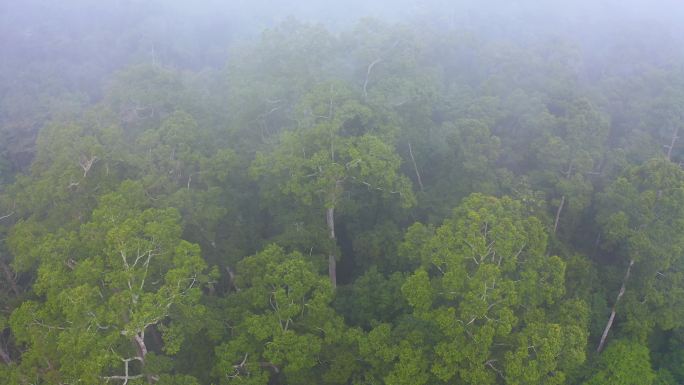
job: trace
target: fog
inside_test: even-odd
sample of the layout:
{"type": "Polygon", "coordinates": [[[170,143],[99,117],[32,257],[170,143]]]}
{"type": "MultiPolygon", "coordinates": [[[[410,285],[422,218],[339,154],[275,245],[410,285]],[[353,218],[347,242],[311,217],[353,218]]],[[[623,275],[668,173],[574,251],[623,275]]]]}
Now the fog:
{"type": "MultiPolygon", "coordinates": [[[[684,14],[684,5],[677,1],[604,0],[598,1],[444,1],[439,0],[423,1],[398,0],[387,4],[377,1],[232,1],[206,0],[194,2],[154,1],[106,1],[72,0],[59,2],[29,0],[25,1],[5,1],[0,6],[2,62],[29,62],[49,57],[70,61],[93,60],[92,55],[109,58],[113,55],[123,61],[142,60],[140,51],[151,50],[155,45],[181,56],[201,56],[192,60],[194,66],[220,66],[227,60],[226,51],[230,45],[259,35],[263,30],[277,25],[290,17],[309,23],[320,23],[330,30],[338,32],[352,27],[359,19],[369,17],[392,23],[419,24],[421,28],[471,31],[479,35],[507,38],[519,41],[537,40],[558,37],[574,43],[592,45],[605,49],[617,44],[640,43],[665,48],[680,40],[684,33],[681,21],[684,14]]],[[[178,59],[191,60],[186,57],[168,58],[169,64],[178,59]]]]}
{"type": "Polygon", "coordinates": [[[55,384],[334,384],[603,385],[608,384],[671,385],[684,383],[684,55],[684,1],[667,0],[322,0],[0,0],[0,385],[55,384]]]}
{"type": "Polygon", "coordinates": [[[649,63],[659,66],[681,59],[684,43],[684,5],[677,1],[602,0],[598,1],[413,1],[403,0],[384,3],[376,1],[231,1],[207,0],[194,2],[121,0],[117,1],[70,0],[66,1],[6,1],[0,4],[0,76],[2,132],[7,130],[9,116],[29,107],[18,101],[23,97],[35,99],[42,88],[51,88],[53,93],[66,92],[88,98],[88,103],[97,101],[109,76],[115,71],[137,63],[154,63],[180,69],[223,68],[230,60],[231,49],[257,39],[263,31],[292,17],[306,23],[321,24],[335,34],[349,30],[361,19],[373,18],[387,22],[413,25],[420,30],[471,32],[475,37],[528,45],[554,41],[580,48],[587,73],[629,73],[631,63],[649,63]]]}

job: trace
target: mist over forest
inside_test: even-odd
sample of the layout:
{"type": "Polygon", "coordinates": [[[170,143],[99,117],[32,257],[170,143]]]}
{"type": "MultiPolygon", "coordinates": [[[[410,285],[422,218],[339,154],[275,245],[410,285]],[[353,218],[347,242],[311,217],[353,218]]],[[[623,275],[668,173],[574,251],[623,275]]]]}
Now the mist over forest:
{"type": "Polygon", "coordinates": [[[61,384],[428,385],[673,385],[684,383],[684,108],[684,3],[672,0],[492,1],[459,0],[333,1],[0,0],[0,385],[61,384]]]}

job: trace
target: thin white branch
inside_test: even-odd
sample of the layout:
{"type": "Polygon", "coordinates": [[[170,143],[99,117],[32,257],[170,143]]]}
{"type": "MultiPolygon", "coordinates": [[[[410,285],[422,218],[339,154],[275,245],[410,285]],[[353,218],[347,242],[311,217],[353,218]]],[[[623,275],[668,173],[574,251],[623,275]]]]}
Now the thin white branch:
{"type": "Polygon", "coordinates": [[[364,99],[365,101],[368,97],[367,89],[370,77],[371,72],[374,66],[381,62],[382,60],[381,58],[377,58],[369,64],[366,75],[363,87],[364,99]]]}
{"type": "Polygon", "coordinates": [[[88,173],[92,167],[94,163],[95,163],[100,159],[96,156],[92,156],[94,157],[88,158],[82,154],[79,160],[79,164],[83,170],[84,172],[83,177],[86,178],[88,173]]]}

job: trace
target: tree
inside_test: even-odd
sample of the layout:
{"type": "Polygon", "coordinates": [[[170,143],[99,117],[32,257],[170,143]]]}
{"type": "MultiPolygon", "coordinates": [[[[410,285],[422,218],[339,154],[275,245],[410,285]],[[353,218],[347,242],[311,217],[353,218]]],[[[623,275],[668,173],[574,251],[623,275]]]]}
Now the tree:
{"type": "Polygon", "coordinates": [[[623,340],[617,340],[610,344],[603,354],[600,357],[596,366],[596,371],[584,385],[651,385],[655,379],[655,374],[651,367],[648,347],[642,345],[631,341],[623,340]]]}
{"type": "MultiPolygon", "coordinates": [[[[343,343],[348,338],[346,329],[342,320],[329,305],[332,299],[333,293],[330,283],[316,272],[313,265],[296,252],[287,255],[279,246],[271,245],[258,254],[246,258],[238,264],[236,282],[239,290],[226,298],[225,315],[231,329],[226,341],[216,349],[217,363],[215,371],[221,382],[257,385],[265,385],[276,379],[285,383],[327,383],[325,372],[334,371],[341,357],[326,359],[332,346],[343,343]]],[[[346,383],[345,375],[339,383],[346,383]]]]}
{"type": "Polygon", "coordinates": [[[153,199],[157,207],[176,207],[183,217],[184,234],[192,236],[192,240],[201,244],[209,250],[216,249],[216,228],[220,220],[225,216],[230,203],[231,195],[228,191],[228,178],[234,173],[235,155],[231,149],[220,149],[212,142],[206,127],[200,127],[191,115],[178,109],[162,122],[160,126],[145,131],[137,138],[134,148],[132,162],[146,191],[153,199]]]}
{"type": "Polygon", "coordinates": [[[360,326],[367,330],[380,323],[390,323],[407,310],[407,304],[401,294],[401,287],[405,280],[405,274],[395,273],[387,277],[381,274],[374,265],[348,287],[342,287],[336,292],[335,307],[338,312],[345,317],[347,323],[354,326],[360,326]]]}
{"type": "Polygon", "coordinates": [[[496,162],[500,152],[500,138],[491,135],[489,128],[480,121],[472,120],[460,120],[453,125],[453,134],[446,139],[455,150],[456,156],[456,163],[461,166],[457,177],[466,182],[459,183],[467,193],[462,195],[466,196],[473,192],[492,193],[496,192],[494,171],[496,162]]]}
{"type": "Polygon", "coordinates": [[[136,134],[145,129],[156,126],[184,103],[185,89],[178,74],[170,70],[154,65],[136,65],[125,69],[116,74],[114,81],[108,88],[105,100],[106,104],[117,117],[120,124],[130,134],[136,134]]]}
{"type": "Polygon", "coordinates": [[[681,235],[684,229],[684,171],[678,166],[663,158],[657,158],[628,170],[607,187],[600,197],[597,220],[601,228],[605,247],[626,270],[597,349],[602,350],[624,296],[624,306],[629,328],[639,338],[645,339],[653,325],[660,324],[665,330],[681,325],[682,313],[681,295],[684,291],[684,277],[680,269],[684,247],[684,239],[681,235]]]}
{"type": "Polygon", "coordinates": [[[607,78],[601,88],[609,103],[607,107],[611,114],[613,135],[619,140],[619,146],[625,150],[627,158],[633,163],[640,164],[655,156],[664,156],[677,164],[681,161],[682,153],[681,140],[683,118],[682,101],[684,97],[684,75],[680,67],[664,69],[648,68],[637,76],[607,78]]]}
{"type": "Polygon", "coordinates": [[[576,224],[584,209],[589,206],[593,190],[592,175],[600,165],[604,156],[604,143],[608,134],[608,120],[592,104],[589,100],[581,98],[565,97],[550,101],[550,108],[556,115],[555,129],[543,133],[533,144],[534,149],[530,149],[535,155],[540,169],[532,172],[539,186],[548,186],[549,198],[555,205],[554,220],[551,231],[556,234],[564,213],[568,214],[569,223],[576,224]]]}
{"type": "Polygon", "coordinates": [[[87,220],[90,212],[96,204],[98,196],[110,192],[127,176],[133,176],[129,167],[129,153],[126,149],[121,128],[109,122],[107,114],[100,110],[95,109],[92,114],[99,115],[97,121],[91,121],[88,117],[76,122],[50,125],[42,131],[37,141],[36,155],[31,166],[30,175],[21,175],[14,184],[7,189],[7,200],[11,200],[17,217],[25,219],[33,217],[51,229],[72,226],[77,227],[87,220]]]}
{"type": "Polygon", "coordinates": [[[255,149],[262,149],[261,145],[296,124],[296,107],[303,97],[325,79],[336,79],[343,78],[342,61],[348,58],[342,52],[338,39],[321,25],[306,24],[291,17],[272,28],[265,30],[255,44],[245,45],[233,52],[234,60],[230,60],[218,81],[221,86],[215,91],[220,97],[213,97],[211,101],[220,101],[216,110],[218,114],[225,114],[224,121],[230,121],[228,134],[237,151],[252,155],[255,149]]]}
{"type": "Polygon", "coordinates": [[[76,231],[50,234],[40,239],[16,240],[31,243],[42,256],[34,289],[39,298],[24,302],[11,316],[10,323],[18,342],[26,346],[19,369],[25,377],[38,377],[50,384],[74,381],[133,383],[142,379],[152,382],[161,374],[149,370],[161,352],[172,355],[179,350],[184,337],[194,330],[197,318],[205,311],[199,303],[201,287],[209,278],[207,267],[201,257],[199,247],[180,239],[179,215],[175,209],[147,209],[145,196],[140,184],[126,181],[117,191],[102,197],[89,222],[76,231]],[[150,346],[150,334],[162,333],[163,339],[150,346]]]}
{"type": "MultiPolygon", "coordinates": [[[[454,211],[454,215],[432,233],[413,227],[403,249],[421,262],[421,267],[403,284],[402,291],[413,311],[414,322],[425,326],[412,326],[396,346],[395,364],[385,378],[385,382],[394,384],[409,383],[413,372],[417,370],[422,377],[421,384],[436,381],[472,384],[525,383],[563,384],[565,380],[565,373],[583,362],[587,315],[586,305],[578,301],[563,301],[565,264],[557,257],[546,256],[546,235],[540,220],[527,216],[520,203],[506,197],[499,199],[474,193],[454,211]],[[403,356],[403,351],[420,351],[423,358],[409,359],[403,356]],[[424,367],[410,369],[409,363],[424,367]]],[[[402,332],[400,325],[394,333],[402,332]]]]}
{"type": "MultiPolygon", "coordinates": [[[[371,191],[376,191],[387,197],[396,195],[406,207],[414,203],[414,198],[409,180],[398,172],[401,161],[392,146],[392,122],[380,113],[359,102],[349,87],[340,83],[330,83],[319,87],[306,96],[301,106],[301,126],[297,129],[285,132],[280,137],[280,142],[268,153],[259,153],[252,167],[252,174],[268,184],[277,184],[281,192],[293,196],[305,205],[324,208],[329,237],[332,243],[336,243],[335,226],[335,211],[354,187],[361,187],[371,191]]],[[[329,276],[334,288],[337,282],[336,257],[331,247],[328,260],[329,276]]]]}

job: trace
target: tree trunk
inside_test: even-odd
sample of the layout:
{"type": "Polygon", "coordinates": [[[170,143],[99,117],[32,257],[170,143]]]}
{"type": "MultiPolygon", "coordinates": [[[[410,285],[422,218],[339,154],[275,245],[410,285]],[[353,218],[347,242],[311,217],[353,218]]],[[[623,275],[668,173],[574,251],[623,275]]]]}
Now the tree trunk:
{"type": "Polygon", "coordinates": [[[412,147],[410,142],[409,141],[408,145],[410,157],[412,161],[419,186],[421,191],[423,191],[424,187],[422,181],[416,162],[412,151],[412,147]]]}
{"type": "MultiPolygon", "coordinates": [[[[330,232],[329,237],[333,242],[333,248],[336,243],[336,239],[334,225],[334,207],[329,207],[331,208],[327,208],[326,215],[326,220],[328,228],[330,232]]],[[[329,256],[329,275],[331,283],[333,288],[336,288],[336,258],[334,254],[331,249],[329,256]]]]}
{"type": "Polygon", "coordinates": [[[137,333],[134,337],[134,341],[136,345],[138,353],[139,358],[140,358],[142,363],[144,364],[144,360],[146,355],[148,351],[146,345],[144,341],[144,330],[143,332],[137,333]]]}
{"type": "Polygon", "coordinates": [[[2,269],[4,277],[10,286],[10,287],[16,296],[17,296],[21,293],[20,292],[10,268],[1,258],[0,261],[0,269],[2,269]]]}
{"type": "Polygon", "coordinates": [[[562,210],[563,210],[566,198],[565,199],[565,195],[563,195],[560,203],[556,213],[553,231],[554,235],[557,231],[557,229],[562,210]]]}
{"type": "Polygon", "coordinates": [[[677,126],[674,130],[670,145],[665,147],[669,148],[668,149],[667,154],[667,159],[671,161],[671,157],[673,149],[674,148],[676,143],[679,138],[678,136],[679,130],[679,126],[677,126]]]}
{"type": "MultiPolygon", "coordinates": [[[[144,330],[134,336],[134,341],[136,345],[138,353],[138,356],[143,367],[145,366],[145,357],[148,353],[148,349],[144,340],[145,338],[145,332],[144,330]]],[[[150,385],[154,383],[159,379],[157,377],[151,374],[144,375],[150,385]]]]}
{"type": "Polygon", "coordinates": [[[618,294],[615,302],[612,308],[611,314],[605,328],[603,333],[599,344],[597,348],[597,352],[599,353],[603,350],[607,336],[613,324],[616,313],[616,309],[619,302],[624,294],[626,287],[627,282],[630,276],[631,270],[635,260],[631,260],[628,267],[624,277],[622,283],[620,290],[618,294]]]}
{"type": "Polygon", "coordinates": [[[371,72],[374,66],[378,64],[378,63],[382,61],[382,59],[378,58],[371,62],[368,67],[363,87],[364,101],[367,100],[368,95],[367,90],[371,72]]]}

